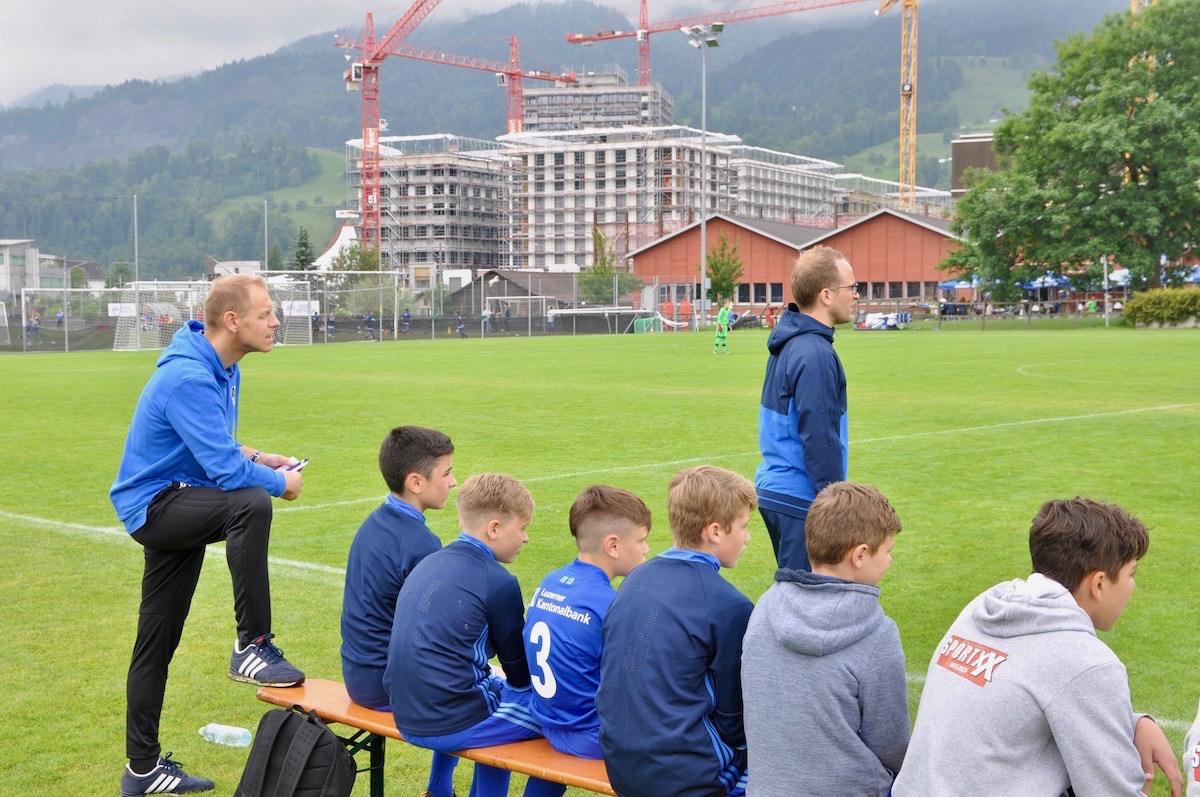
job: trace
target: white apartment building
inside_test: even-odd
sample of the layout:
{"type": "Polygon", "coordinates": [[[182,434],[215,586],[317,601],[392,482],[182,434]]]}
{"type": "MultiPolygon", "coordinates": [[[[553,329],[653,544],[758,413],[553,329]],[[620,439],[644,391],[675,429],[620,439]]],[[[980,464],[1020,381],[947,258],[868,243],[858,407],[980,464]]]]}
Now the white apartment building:
{"type": "MultiPolygon", "coordinates": [[[[442,134],[381,138],[381,257],[384,267],[408,272],[413,285],[427,283],[433,270],[452,268],[575,270],[593,265],[593,229],[598,229],[617,258],[699,219],[703,200],[709,213],[762,221],[833,229],[839,220],[898,205],[898,183],[840,173],[841,164],[745,145],[738,136],[679,126],[624,126],[575,130],[528,130],[487,141],[442,134]],[[702,151],[708,159],[707,170],[701,168],[702,151]],[[701,190],[702,173],[706,173],[707,189],[701,190]]],[[[360,140],[346,144],[350,208],[361,202],[360,140]]],[[[940,211],[949,205],[949,192],[918,189],[920,206],[940,211]]]]}
{"type": "Polygon", "coordinates": [[[40,269],[39,252],[33,239],[0,239],[0,302],[5,302],[11,307],[19,303],[22,289],[27,288],[35,289],[40,287],[40,269]]]}
{"type": "Polygon", "coordinates": [[[557,131],[628,126],[670,126],[673,122],[673,99],[658,83],[647,86],[630,85],[625,72],[614,64],[597,68],[574,71],[577,83],[556,82],[552,87],[540,87],[524,83],[525,112],[523,122],[525,131],[557,131]]]}

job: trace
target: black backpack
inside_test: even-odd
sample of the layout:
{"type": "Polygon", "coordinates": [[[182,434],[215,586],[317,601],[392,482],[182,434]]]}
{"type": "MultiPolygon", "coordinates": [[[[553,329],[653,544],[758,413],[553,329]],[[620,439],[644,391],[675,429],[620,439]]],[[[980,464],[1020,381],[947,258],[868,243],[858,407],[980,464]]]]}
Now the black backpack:
{"type": "Polygon", "coordinates": [[[273,709],[266,712],[260,721],[244,772],[234,797],[350,797],[357,773],[355,762],[338,737],[312,712],[305,713],[299,705],[287,709],[273,709]]]}

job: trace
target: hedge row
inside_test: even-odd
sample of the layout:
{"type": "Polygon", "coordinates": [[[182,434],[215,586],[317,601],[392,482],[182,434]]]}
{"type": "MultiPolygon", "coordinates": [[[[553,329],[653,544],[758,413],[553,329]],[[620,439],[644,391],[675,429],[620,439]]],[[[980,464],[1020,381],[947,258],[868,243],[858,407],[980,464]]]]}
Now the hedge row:
{"type": "Polygon", "coordinates": [[[1200,318],[1200,289],[1172,289],[1149,290],[1139,293],[1125,305],[1124,316],[1127,322],[1138,324],[1149,324],[1155,322],[1163,324],[1174,324],[1183,323],[1194,317],[1200,318]]]}

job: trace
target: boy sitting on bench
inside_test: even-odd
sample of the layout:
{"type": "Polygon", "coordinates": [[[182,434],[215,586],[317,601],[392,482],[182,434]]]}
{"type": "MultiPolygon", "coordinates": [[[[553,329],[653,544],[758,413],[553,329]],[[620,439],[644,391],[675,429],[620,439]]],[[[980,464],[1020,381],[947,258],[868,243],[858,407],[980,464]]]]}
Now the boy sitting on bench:
{"type": "MultiPolygon", "coordinates": [[[[459,491],[457,506],[462,533],[456,541],[427,557],[410,573],[397,602],[384,680],[398,729],[411,744],[442,752],[509,743],[542,736],[540,727],[530,711],[530,676],[522,640],[524,604],[518,580],[501,565],[512,562],[528,539],[527,530],[535,506],[531,494],[518,480],[502,474],[487,473],[469,477],[459,491]],[[493,674],[487,660],[496,655],[508,679],[493,674]]],[[[476,763],[471,797],[507,797],[510,771],[476,763]]],[[[558,785],[530,777],[525,797],[541,797],[558,793],[558,785]]],[[[452,797],[451,777],[428,784],[431,797],[452,797]]]]}

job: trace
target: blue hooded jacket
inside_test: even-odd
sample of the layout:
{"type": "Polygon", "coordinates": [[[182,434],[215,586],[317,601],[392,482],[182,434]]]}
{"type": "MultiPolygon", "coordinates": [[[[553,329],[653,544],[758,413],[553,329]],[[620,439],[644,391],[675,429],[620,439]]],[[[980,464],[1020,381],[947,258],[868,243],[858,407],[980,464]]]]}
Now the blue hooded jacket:
{"type": "Polygon", "coordinates": [[[848,466],[848,412],[846,375],[833,346],[833,330],[790,304],[768,339],[769,355],[762,393],[759,422],[759,445],[764,459],[756,470],[755,483],[760,507],[802,518],[815,495],[829,483],[846,479],[848,466]]]}
{"type": "Polygon", "coordinates": [[[157,362],[157,369],[141,392],[128,433],[120,467],[109,496],[122,523],[131,535],[146,523],[146,509],[157,494],[175,482],[230,491],[247,487],[260,487],[278,498],[286,488],[285,475],[263,465],[253,463],[243,454],[236,438],[240,370],[236,363],[227,370],[203,333],[203,324],[192,320],[175,334],[157,362]]]}

